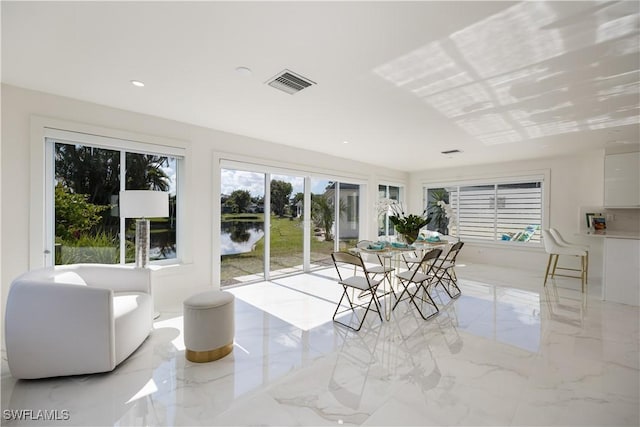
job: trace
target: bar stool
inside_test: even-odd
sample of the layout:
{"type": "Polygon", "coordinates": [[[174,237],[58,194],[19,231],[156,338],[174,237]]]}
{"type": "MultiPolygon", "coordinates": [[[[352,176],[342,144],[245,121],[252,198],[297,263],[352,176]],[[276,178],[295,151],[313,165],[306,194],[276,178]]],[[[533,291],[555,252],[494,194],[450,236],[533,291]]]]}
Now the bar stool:
{"type": "Polygon", "coordinates": [[[544,247],[546,252],[549,254],[549,258],[546,269],[544,282],[543,286],[545,286],[549,275],[549,271],[553,261],[553,268],[551,272],[551,277],[559,276],[577,278],[581,279],[582,291],[583,293],[585,289],[586,279],[586,262],[587,252],[583,249],[576,247],[562,246],[558,243],[549,230],[542,230],[544,247]],[[557,267],[558,260],[560,255],[576,256],[581,258],[581,269],[577,269],[562,267],[557,267]],[[556,269],[574,271],[580,272],[580,276],[567,275],[561,274],[556,274],[556,269]],[[552,260],[555,255],[555,261],[552,260]]]}
{"type": "Polygon", "coordinates": [[[549,228],[550,232],[560,246],[571,247],[580,249],[586,251],[586,256],[585,279],[585,283],[589,282],[588,281],[589,253],[589,247],[584,245],[580,245],[568,242],[562,236],[557,229],[553,228],[549,228]]]}

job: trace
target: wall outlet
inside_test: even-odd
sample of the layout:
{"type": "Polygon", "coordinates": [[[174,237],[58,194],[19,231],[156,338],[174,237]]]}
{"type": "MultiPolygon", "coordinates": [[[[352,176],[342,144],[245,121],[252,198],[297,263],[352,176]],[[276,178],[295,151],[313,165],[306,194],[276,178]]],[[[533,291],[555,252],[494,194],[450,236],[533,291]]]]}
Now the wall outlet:
{"type": "Polygon", "coordinates": [[[606,214],[605,218],[607,222],[611,222],[615,220],[615,215],[613,214],[606,214]]]}

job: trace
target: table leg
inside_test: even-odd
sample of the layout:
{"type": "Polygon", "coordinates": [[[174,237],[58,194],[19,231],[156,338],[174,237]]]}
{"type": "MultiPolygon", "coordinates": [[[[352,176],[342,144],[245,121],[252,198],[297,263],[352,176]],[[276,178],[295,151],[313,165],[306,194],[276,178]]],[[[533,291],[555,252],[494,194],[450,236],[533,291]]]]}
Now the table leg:
{"type": "MultiPolygon", "coordinates": [[[[390,320],[391,313],[390,306],[392,302],[391,298],[392,292],[392,277],[393,271],[390,271],[383,282],[388,282],[389,284],[388,301],[385,301],[385,317],[387,321],[391,321],[390,320]]],[[[392,266],[392,257],[384,257],[385,265],[384,269],[386,270],[386,259],[389,258],[389,270],[392,266]]],[[[387,295],[386,286],[383,284],[383,293],[387,295]]]]}

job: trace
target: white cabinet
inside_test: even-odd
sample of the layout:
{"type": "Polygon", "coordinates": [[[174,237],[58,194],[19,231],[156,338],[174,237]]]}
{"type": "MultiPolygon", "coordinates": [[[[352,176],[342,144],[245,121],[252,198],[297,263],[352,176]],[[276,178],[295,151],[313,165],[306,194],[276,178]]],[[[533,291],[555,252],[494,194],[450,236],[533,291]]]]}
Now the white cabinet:
{"type": "Polygon", "coordinates": [[[605,237],[604,254],[604,267],[603,300],[636,306],[640,306],[640,240],[634,239],[618,239],[605,237]]]}
{"type": "Polygon", "coordinates": [[[636,208],[640,207],[640,152],[633,152],[631,153],[605,155],[604,184],[604,206],[610,208],[636,208]]]}

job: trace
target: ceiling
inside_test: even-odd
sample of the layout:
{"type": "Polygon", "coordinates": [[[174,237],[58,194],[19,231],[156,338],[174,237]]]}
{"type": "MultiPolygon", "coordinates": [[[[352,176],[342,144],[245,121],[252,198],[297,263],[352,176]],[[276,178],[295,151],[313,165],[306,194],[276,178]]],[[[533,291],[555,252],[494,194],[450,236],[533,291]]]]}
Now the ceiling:
{"type": "Polygon", "coordinates": [[[554,156],[639,141],[640,105],[639,2],[188,2],[2,2],[2,79],[4,83],[239,134],[406,171],[554,156]],[[285,68],[318,83],[291,96],[264,83],[285,68]],[[251,68],[250,76],[235,72],[238,66],[251,68]],[[131,86],[131,79],[145,82],[143,89],[131,86]],[[461,149],[461,154],[443,155],[442,151],[461,149]]]}

